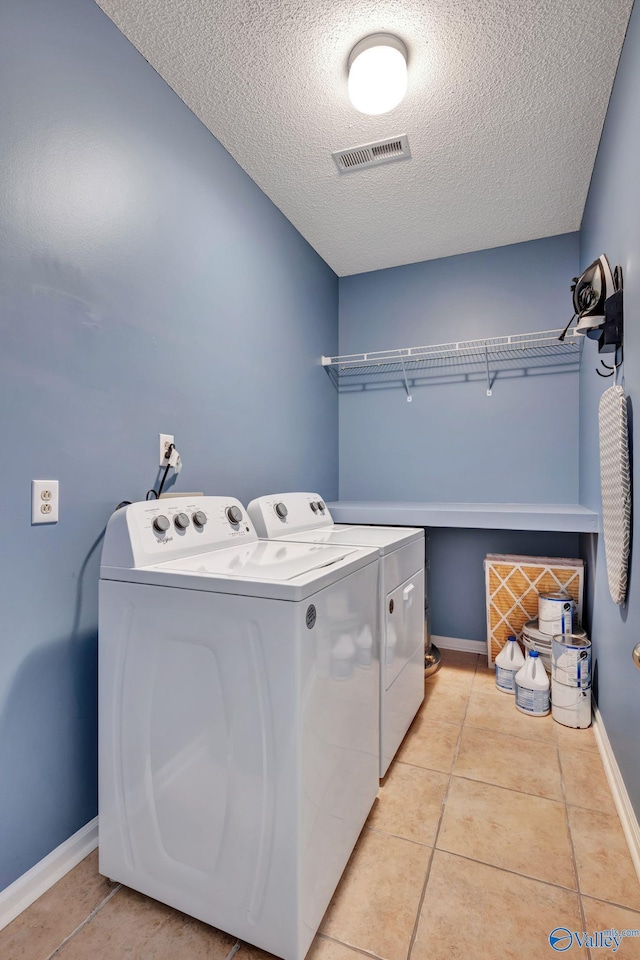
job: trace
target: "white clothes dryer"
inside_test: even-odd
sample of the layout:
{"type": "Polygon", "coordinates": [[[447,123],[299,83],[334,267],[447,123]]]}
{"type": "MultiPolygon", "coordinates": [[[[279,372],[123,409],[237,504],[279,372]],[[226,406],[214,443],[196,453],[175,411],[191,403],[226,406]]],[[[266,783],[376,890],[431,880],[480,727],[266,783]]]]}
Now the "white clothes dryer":
{"type": "Polygon", "coordinates": [[[248,506],[248,513],[260,537],[337,546],[350,545],[377,549],[380,558],[378,592],[381,634],[380,731],[380,778],[384,776],[424,698],[425,535],[423,528],[412,528],[335,524],[327,507],[318,494],[298,492],[266,496],[253,500],[248,506]]]}
{"type": "Polygon", "coordinates": [[[102,554],[99,617],[99,872],[287,960],[303,960],[374,801],[378,787],[379,664],[377,647],[377,550],[260,540],[240,503],[232,498],[195,497],[130,504],[114,513],[107,527],[102,554]]]}

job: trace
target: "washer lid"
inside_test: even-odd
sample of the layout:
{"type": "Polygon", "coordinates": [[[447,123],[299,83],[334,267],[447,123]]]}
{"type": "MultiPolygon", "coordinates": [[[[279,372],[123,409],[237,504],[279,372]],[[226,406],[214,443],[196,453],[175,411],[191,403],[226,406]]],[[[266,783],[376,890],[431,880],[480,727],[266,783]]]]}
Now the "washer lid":
{"type": "Polygon", "coordinates": [[[349,557],[354,551],[330,546],[273,541],[258,541],[239,547],[220,550],[153,565],[149,568],[160,571],[211,576],[236,577],[277,582],[288,581],[322,568],[331,566],[349,557]]]}
{"type": "Polygon", "coordinates": [[[309,597],[321,590],[346,578],[360,568],[378,562],[378,550],[353,547],[335,547],[324,545],[275,541],[253,541],[253,542],[134,568],[101,566],[101,579],[201,591],[297,602],[309,597]]]}
{"type": "Polygon", "coordinates": [[[346,545],[377,548],[381,556],[388,554],[408,544],[424,537],[424,532],[422,528],[409,528],[359,525],[339,525],[335,524],[288,535],[284,534],[278,539],[293,542],[298,542],[336,545],[346,545]]]}

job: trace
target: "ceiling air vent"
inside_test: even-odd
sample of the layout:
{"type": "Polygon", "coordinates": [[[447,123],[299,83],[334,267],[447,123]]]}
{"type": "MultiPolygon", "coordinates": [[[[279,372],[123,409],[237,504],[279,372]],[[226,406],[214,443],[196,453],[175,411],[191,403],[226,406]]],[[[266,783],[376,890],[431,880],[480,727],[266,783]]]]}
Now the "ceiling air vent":
{"type": "Polygon", "coordinates": [[[411,157],[407,134],[334,152],[332,155],[341,174],[399,160],[409,159],[411,157]]]}

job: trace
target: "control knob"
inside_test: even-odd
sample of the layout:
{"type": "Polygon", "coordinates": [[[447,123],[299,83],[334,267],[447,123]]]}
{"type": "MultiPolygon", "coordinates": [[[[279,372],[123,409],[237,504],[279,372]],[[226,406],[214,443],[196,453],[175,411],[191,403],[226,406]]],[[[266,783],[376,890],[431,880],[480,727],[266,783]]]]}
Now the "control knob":
{"type": "Polygon", "coordinates": [[[242,513],[238,506],[231,506],[226,509],[226,515],[229,522],[233,525],[239,524],[242,519],[242,513]]]}
{"type": "Polygon", "coordinates": [[[311,509],[314,513],[317,513],[318,509],[318,504],[313,501],[309,503],[309,505],[311,509]]]}
{"type": "Polygon", "coordinates": [[[179,530],[185,530],[189,526],[190,520],[188,515],[184,512],[180,512],[175,516],[174,521],[175,526],[179,530]]]}
{"type": "Polygon", "coordinates": [[[197,528],[202,529],[207,522],[207,518],[206,514],[202,511],[196,511],[192,516],[193,523],[197,528]]]}
{"type": "Polygon", "coordinates": [[[283,520],[288,516],[288,510],[286,506],[283,502],[279,502],[274,507],[276,515],[283,520]]]}
{"type": "Polygon", "coordinates": [[[153,521],[153,529],[158,533],[162,534],[166,532],[170,527],[170,523],[167,517],[163,515],[158,515],[153,521]]]}
{"type": "Polygon", "coordinates": [[[317,505],[318,509],[322,512],[324,512],[326,508],[324,502],[318,500],[317,505]]]}

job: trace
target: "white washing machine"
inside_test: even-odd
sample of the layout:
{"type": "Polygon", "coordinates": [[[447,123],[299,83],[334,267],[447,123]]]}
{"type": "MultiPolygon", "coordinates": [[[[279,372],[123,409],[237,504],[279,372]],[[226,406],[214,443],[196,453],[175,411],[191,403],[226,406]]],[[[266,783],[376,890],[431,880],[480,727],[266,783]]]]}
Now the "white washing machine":
{"type": "Polygon", "coordinates": [[[380,736],[380,777],[384,776],[424,698],[424,662],[425,538],[423,528],[411,528],[334,524],[329,510],[317,494],[297,492],[260,497],[249,504],[248,511],[259,536],[298,542],[330,544],[336,546],[351,545],[376,548],[380,558],[378,589],[381,633],[380,736]]]}
{"type": "Polygon", "coordinates": [[[377,550],[260,540],[237,499],[200,496],[130,504],[115,513],[107,525],[101,563],[99,626],[99,872],[287,960],[303,960],[374,801],[378,787],[379,661],[377,647],[377,550]]]}

